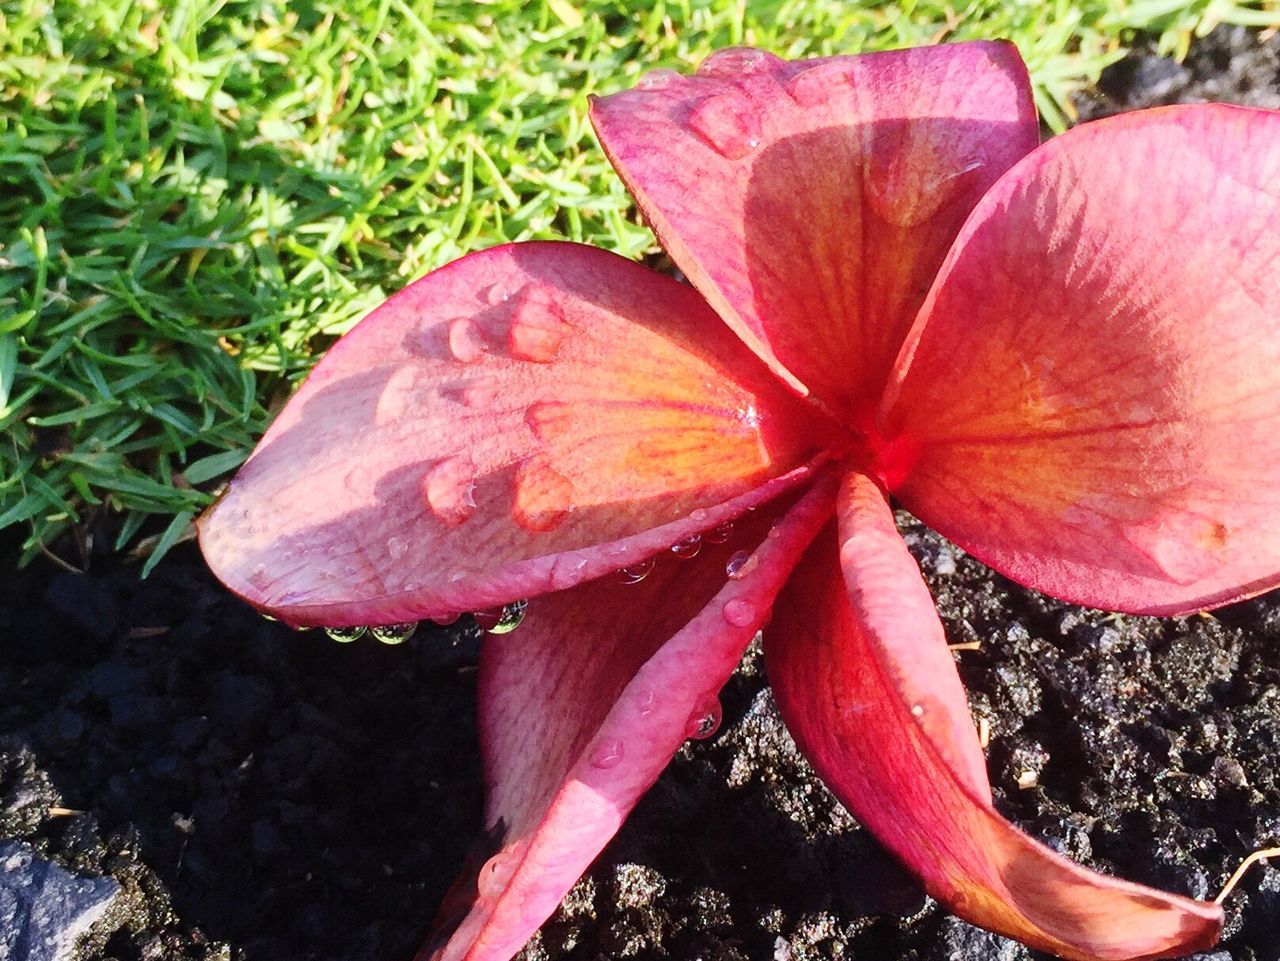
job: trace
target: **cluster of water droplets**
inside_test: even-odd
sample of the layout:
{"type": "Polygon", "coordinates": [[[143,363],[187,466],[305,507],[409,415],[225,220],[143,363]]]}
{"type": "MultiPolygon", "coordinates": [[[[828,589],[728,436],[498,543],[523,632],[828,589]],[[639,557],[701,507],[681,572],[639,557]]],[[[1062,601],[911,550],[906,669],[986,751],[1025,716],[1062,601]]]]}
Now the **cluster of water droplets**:
{"type": "MultiPolygon", "coordinates": [[[[678,558],[688,560],[698,556],[704,545],[719,545],[728,541],[734,529],[734,521],[726,521],[700,534],[690,535],[675,542],[669,548],[670,553],[678,558]]],[[[617,579],[624,584],[631,585],[644,581],[656,567],[657,559],[656,555],[617,570],[617,579]]],[[[739,579],[754,569],[754,563],[747,565],[752,556],[751,551],[737,551],[726,562],[726,575],[732,579],[739,579]]],[[[707,513],[700,508],[690,515],[691,520],[698,521],[707,513]]]]}
{"type": "Polygon", "coordinates": [[[325,629],[325,633],[333,640],[340,643],[352,643],[367,635],[384,644],[392,646],[402,644],[414,634],[418,626],[418,622],[403,622],[394,624],[368,627],[359,625],[343,627],[330,627],[325,629]]]}
{"type": "MultiPolygon", "coordinates": [[[[324,628],[327,636],[336,642],[345,644],[356,642],[367,635],[386,645],[400,645],[413,636],[420,622],[404,622],[390,625],[364,626],[360,625],[324,628]]],[[[475,612],[473,616],[478,626],[490,634],[501,635],[515,630],[524,620],[528,605],[528,600],[520,600],[499,607],[475,612]]],[[[459,615],[454,614],[433,618],[434,623],[445,625],[455,622],[459,615]]]]}

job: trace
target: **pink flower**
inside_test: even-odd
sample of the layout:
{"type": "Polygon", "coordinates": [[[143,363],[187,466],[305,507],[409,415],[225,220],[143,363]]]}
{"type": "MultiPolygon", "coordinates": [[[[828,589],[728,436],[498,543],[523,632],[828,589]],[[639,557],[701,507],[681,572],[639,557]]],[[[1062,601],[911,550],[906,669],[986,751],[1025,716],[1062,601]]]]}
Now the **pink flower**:
{"type": "Polygon", "coordinates": [[[718,691],[760,629],[779,710],[802,750],[834,792],[937,899],[963,918],[1068,959],[1152,959],[1209,947],[1219,934],[1221,908],[1086,871],[1017,831],[994,811],[982,752],[932,600],[893,522],[886,493],[975,556],[1019,582],[1073,602],[1135,613],[1182,614],[1250,596],[1280,583],[1280,114],[1218,106],[1170,107],[1095,122],[1041,145],[1025,69],[1009,44],[971,43],[789,64],[759,50],[725,50],[687,78],[665,71],[593,105],[592,118],[607,153],[691,287],[594,248],[564,243],[513,244],[464,257],[402,290],[331,349],[200,527],[202,549],[221,580],[255,606],[296,625],[390,624],[533,599],[519,633],[486,642],[479,676],[490,858],[454,886],[425,957],[495,961],[510,958],[554,908],[686,738],[716,723],[718,691]]]}

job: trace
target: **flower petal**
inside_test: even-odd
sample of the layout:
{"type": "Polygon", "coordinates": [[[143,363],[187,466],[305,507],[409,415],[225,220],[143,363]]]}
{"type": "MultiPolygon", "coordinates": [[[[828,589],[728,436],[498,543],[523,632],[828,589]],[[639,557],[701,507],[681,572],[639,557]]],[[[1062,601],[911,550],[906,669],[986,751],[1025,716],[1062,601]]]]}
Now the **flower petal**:
{"type": "Polygon", "coordinates": [[[952,239],[978,198],[1007,168],[1038,144],[1038,127],[1025,68],[1012,44],[973,42],[847,57],[787,63],[760,50],[739,49],[717,52],[690,78],[667,71],[649,75],[638,88],[593,101],[591,117],[606,152],[670,255],[719,313],[778,372],[846,413],[877,398],[905,333],[952,239]]]}
{"type": "Polygon", "coordinates": [[[896,493],[914,513],[984,561],[1024,584],[1082,604],[1143,613],[1179,613],[1227,603],[1280,584],[1280,201],[1280,113],[1205,105],[1143,111],[1082,126],[1048,143],[994,187],[962,230],[899,363],[901,386],[881,430],[906,438],[917,452],[915,467],[896,493]]]}
{"type": "Polygon", "coordinates": [[[533,243],[486,250],[444,267],[395,295],[335,345],[277,419],[221,501],[200,523],[201,546],[215,574],[250,602],[293,624],[388,623],[479,608],[569,586],[636,561],[804,479],[823,432],[819,416],[793,397],[721,324],[694,290],[619,257],[575,244],[533,243]]]}
{"type": "Polygon", "coordinates": [[[877,838],[919,877],[928,892],[960,917],[1035,947],[1077,961],[1132,961],[1175,956],[1212,945],[1223,920],[1220,906],[1171,895],[1085,870],[1021,834],[993,810],[962,691],[929,596],[879,488],[865,476],[853,475],[841,490],[838,534],[832,525],[815,541],[778,601],[765,641],[766,664],[780,712],[803,752],[835,793],[877,838]]]}
{"type": "Polygon", "coordinates": [[[488,860],[471,868],[455,885],[437,921],[438,931],[421,956],[445,961],[507,961],[551,913],[690,734],[690,725],[719,707],[715,697],[767,615],[778,589],[831,511],[835,479],[828,477],[805,495],[771,531],[768,517],[748,514],[729,543],[705,546],[697,559],[662,558],[645,580],[627,586],[610,576],[534,602],[517,637],[488,639],[482,655],[480,684],[481,736],[486,759],[488,860]],[[733,578],[726,578],[726,563],[736,555],[742,560],[733,578]],[[749,560],[737,553],[755,547],[749,560]]]}

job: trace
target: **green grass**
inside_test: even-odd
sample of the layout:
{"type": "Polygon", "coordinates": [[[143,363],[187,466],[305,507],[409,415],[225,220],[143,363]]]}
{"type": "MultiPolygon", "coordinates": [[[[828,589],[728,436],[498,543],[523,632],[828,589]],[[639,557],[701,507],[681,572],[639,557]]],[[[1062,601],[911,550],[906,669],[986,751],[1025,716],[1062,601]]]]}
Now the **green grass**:
{"type": "Polygon", "coordinates": [[[1044,2],[911,0],[875,7],[846,0],[575,2],[570,0],[231,2],[204,0],[5,0],[0,8],[0,528],[21,532],[23,561],[108,513],[117,546],[156,558],[188,532],[190,519],[248,452],[270,415],[327,345],[386,295],[413,278],[465,252],[508,240],[567,236],[636,257],[654,246],[594,141],[585,114],[588,94],[625,88],[654,66],[689,69],[716,47],[749,42],[793,58],[976,37],[1010,37],[1028,59],[1046,122],[1059,129],[1069,120],[1071,91],[1092,80],[1141,30],[1158,34],[1162,48],[1175,53],[1218,21],[1280,24],[1280,5],[1160,0],[1044,2]]]}

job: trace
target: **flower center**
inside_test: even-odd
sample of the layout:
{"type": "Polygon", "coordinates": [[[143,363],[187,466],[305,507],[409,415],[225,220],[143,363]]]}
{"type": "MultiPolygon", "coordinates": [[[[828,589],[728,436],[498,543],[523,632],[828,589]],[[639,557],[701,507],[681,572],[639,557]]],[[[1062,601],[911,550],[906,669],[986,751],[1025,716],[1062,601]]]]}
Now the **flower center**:
{"type": "Polygon", "coordinates": [[[899,434],[886,437],[880,433],[871,414],[865,412],[855,419],[857,442],[853,450],[852,459],[857,468],[878,479],[886,490],[892,493],[905,483],[919,459],[921,448],[920,443],[907,435],[899,434]]]}

